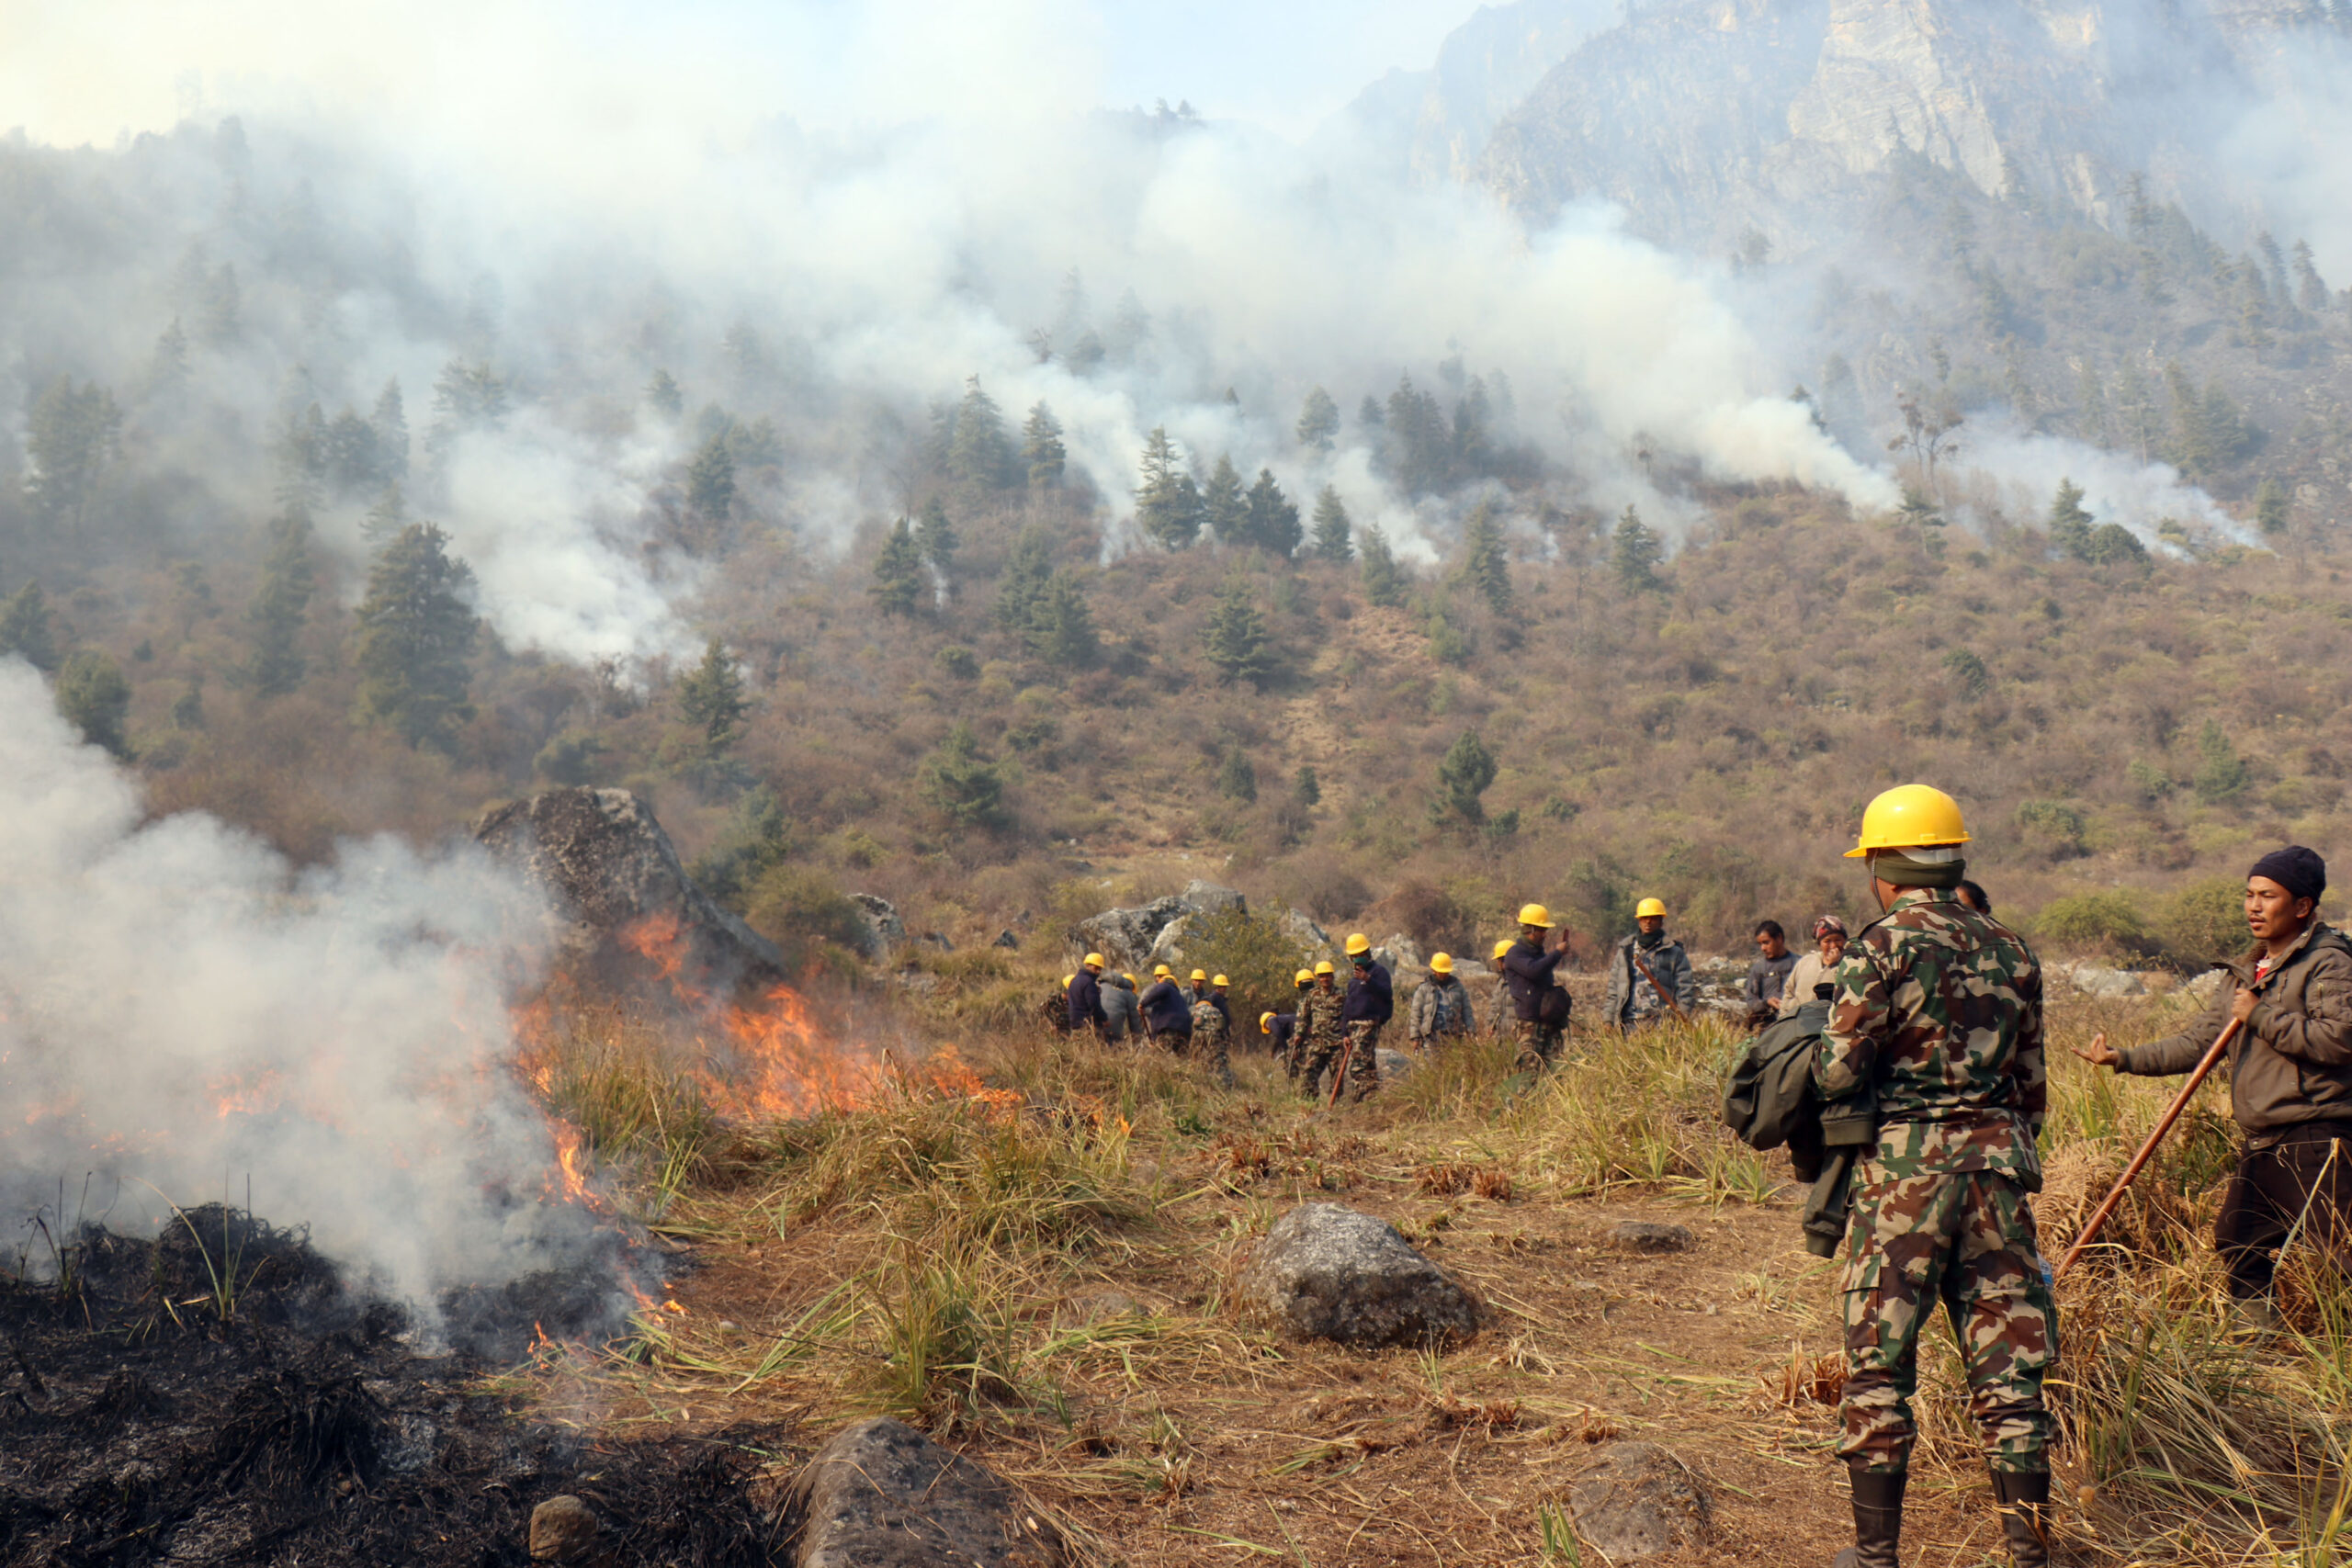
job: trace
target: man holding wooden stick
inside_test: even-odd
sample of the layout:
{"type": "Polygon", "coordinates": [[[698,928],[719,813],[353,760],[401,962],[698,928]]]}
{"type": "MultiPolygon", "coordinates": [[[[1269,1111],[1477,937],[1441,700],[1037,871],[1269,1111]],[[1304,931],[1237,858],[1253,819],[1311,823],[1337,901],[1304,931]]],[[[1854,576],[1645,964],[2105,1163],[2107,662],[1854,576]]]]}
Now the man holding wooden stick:
{"type": "Polygon", "coordinates": [[[2232,1020],[2239,1024],[2229,1055],[2233,1112],[2246,1140],[2216,1220],[2215,1245],[2226,1269],[2233,1315],[2242,1328],[2258,1332],[2275,1325],[2269,1297],[2277,1252],[2297,1230],[2324,1247],[2340,1250],[2352,1223],[2352,942],[2316,918],[2327,881],[2324,858],[2305,846],[2288,846],[2261,858],[2247,874],[2245,908],[2255,947],[2228,966],[2233,983],[2219,987],[2205,1014],[2184,1032],[2141,1046],[2113,1050],[2100,1032],[2079,1055],[2091,1063],[2138,1076],[2168,1076],[2188,1071],[2232,1020]]]}
{"type": "Polygon", "coordinates": [[[1841,1280],[1848,1364],[1839,1451],[1849,1466],[1857,1544],[1838,1559],[1838,1568],[1899,1568],[1899,1529],[1911,1449],[1918,1337],[1940,1301],[1955,1333],[2012,1562],[2018,1568],[2045,1568],[2050,1421],[2041,1387],[2056,1352],[2055,1319],[2028,1196],[2041,1187],[2036,1139],[2047,1106],[2040,968],[2028,945],[1999,923],[1958,901],[1968,835],[1957,803],[1938,789],[1912,784],[1883,792],[1867,807],[1857,848],[1883,915],[1844,948],[1813,1074],[1826,1126],[1835,1111],[1867,1133],[1871,1096],[1878,1127],[1853,1167],[1841,1280]]]}

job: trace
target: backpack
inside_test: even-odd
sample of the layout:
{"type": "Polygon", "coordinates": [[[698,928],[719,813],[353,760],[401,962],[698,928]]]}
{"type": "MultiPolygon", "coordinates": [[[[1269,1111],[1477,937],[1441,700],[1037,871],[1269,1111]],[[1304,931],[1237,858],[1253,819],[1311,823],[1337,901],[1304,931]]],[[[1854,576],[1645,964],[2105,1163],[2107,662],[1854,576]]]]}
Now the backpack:
{"type": "Polygon", "coordinates": [[[1566,988],[1555,983],[1545,988],[1537,1000],[1536,1021],[1545,1029],[1565,1030],[1568,1024],[1572,1007],[1572,999],[1566,988]]]}
{"type": "Polygon", "coordinates": [[[1213,1043],[1222,1033],[1225,1017],[1211,1001],[1194,1001],[1191,1010],[1191,1019],[1194,1039],[1204,1043],[1213,1043]]]}
{"type": "Polygon", "coordinates": [[[1760,1151],[1779,1147],[1810,1132],[1817,1135],[1820,1111],[1811,1077],[1814,1057],[1827,1020],[1828,1003],[1818,999],[1771,1023],[1751,1041],[1732,1067],[1722,1091],[1721,1120],[1742,1142],[1760,1151]]]}

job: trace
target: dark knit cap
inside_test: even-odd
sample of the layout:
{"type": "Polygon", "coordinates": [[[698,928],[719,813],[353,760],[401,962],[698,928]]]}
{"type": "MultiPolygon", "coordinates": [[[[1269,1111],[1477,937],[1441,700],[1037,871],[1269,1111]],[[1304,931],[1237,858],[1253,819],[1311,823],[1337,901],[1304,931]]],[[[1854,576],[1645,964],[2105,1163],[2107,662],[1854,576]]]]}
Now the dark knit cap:
{"type": "Polygon", "coordinates": [[[2259,859],[2248,872],[2248,877],[2260,876],[2274,882],[2294,897],[2319,900],[2327,886],[2324,859],[2309,848],[2293,844],[2274,851],[2259,859]]]}

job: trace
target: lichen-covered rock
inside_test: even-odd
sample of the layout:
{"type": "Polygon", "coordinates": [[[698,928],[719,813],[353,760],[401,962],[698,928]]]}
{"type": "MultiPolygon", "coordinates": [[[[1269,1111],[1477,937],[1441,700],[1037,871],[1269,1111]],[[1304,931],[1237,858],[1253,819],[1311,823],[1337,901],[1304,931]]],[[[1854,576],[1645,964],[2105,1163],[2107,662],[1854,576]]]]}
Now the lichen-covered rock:
{"type": "Polygon", "coordinates": [[[1566,1497],[1577,1534],[1613,1563],[1643,1561],[1694,1544],[1706,1533],[1710,1520],[1710,1500],[1686,1465],[1669,1450],[1654,1443],[1621,1440],[1598,1450],[1593,1462],[1572,1482],[1566,1497]]]}
{"type": "Polygon", "coordinates": [[[495,808],[479,822],[474,836],[495,858],[516,868],[549,897],[560,949],[570,964],[592,976],[628,972],[632,963],[665,969],[674,963],[677,981],[699,992],[718,995],[739,986],[764,989],[786,981],[782,958],[775,947],[703,892],[687,875],[672,843],[647,805],[629,791],[561,787],[495,808]]]}
{"type": "Polygon", "coordinates": [[[1240,1279],[1241,1294],[1251,1306],[1295,1338],[1325,1338],[1356,1348],[1454,1343],[1474,1337],[1483,1317],[1477,1299],[1414,1247],[1392,1226],[1375,1217],[1332,1204],[1309,1203],[1284,1214],[1256,1247],[1240,1279]]]}
{"type": "Polygon", "coordinates": [[[777,1520],[787,1560],[797,1568],[1060,1568],[1069,1559],[1057,1533],[1005,1482],[985,1467],[933,1442],[922,1433],[888,1417],[864,1421],[841,1431],[808,1461],[787,1489],[778,1507],[777,1520]]]}
{"type": "Polygon", "coordinates": [[[1198,914],[1210,915],[1229,911],[1247,913],[1246,897],[1235,888],[1197,879],[1189,882],[1178,897],[1190,909],[1198,914]]]}
{"type": "Polygon", "coordinates": [[[1690,1251],[1695,1246],[1695,1235],[1684,1225],[1641,1221],[1624,1221],[1613,1226],[1611,1238],[1617,1246],[1631,1251],[1646,1254],[1667,1254],[1690,1251]]]}
{"type": "Polygon", "coordinates": [[[868,931],[868,940],[863,944],[865,956],[870,959],[879,958],[908,941],[908,931],[903,920],[892,904],[878,896],[854,892],[847,897],[859,908],[868,931]]]}

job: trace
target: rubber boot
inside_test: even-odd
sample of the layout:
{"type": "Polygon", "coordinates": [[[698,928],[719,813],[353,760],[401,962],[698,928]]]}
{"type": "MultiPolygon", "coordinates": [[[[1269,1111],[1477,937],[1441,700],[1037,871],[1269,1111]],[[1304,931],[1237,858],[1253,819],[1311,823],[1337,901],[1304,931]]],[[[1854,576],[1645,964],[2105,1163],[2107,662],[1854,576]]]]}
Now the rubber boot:
{"type": "Polygon", "coordinates": [[[1995,1471],[1991,1473],[1996,1499],[2014,1568],[2046,1568],[2049,1560],[2048,1515],[2051,1478],[2048,1471],[2013,1472],[1995,1471]]]}
{"type": "Polygon", "coordinates": [[[1857,1545],[1843,1550],[1835,1560],[1833,1568],[1900,1568],[1898,1552],[1903,1501],[1908,1472],[1872,1472],[1855,1466],[1849,1472],[1857,1545]]]}

